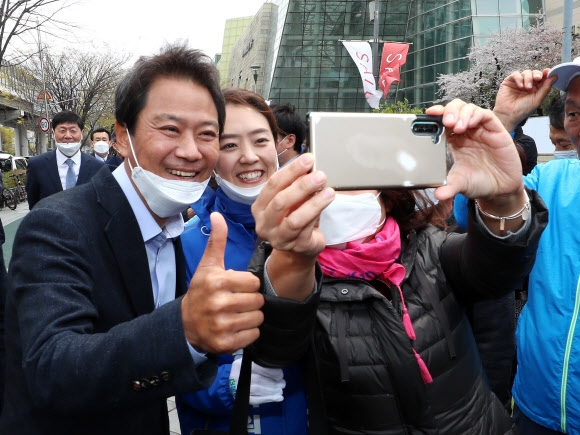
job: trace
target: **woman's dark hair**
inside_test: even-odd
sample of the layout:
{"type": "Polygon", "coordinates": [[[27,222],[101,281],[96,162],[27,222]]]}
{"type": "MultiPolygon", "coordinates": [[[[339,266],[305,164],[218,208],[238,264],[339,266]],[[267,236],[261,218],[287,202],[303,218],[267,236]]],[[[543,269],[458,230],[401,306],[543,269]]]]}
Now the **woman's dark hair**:
{"type": "Polygon", "coordinates": [[[220,86],[219,73],[212,60],[200,50],[190,49],[181,44],[167,45],[158,55],[147,57],[140,57],[131,70],[122,80],[117,88],[115,98],[115,114],[117,122],[124,124],[130,132],[133,132],[139,115],[145,106],[150,88],[155,81],[161,78],[174,78],[188,80],[206,88],[209,92],[215,104],[218,114],[219,134],[223,131],[225,119],[225,104],[220,86]]]}
{"type": "Polygon", "coordinates": [[[249,107],[257,111],[265,117],[271,130],[274,140],[276,140],[276,135],[278,131],[278,128],[275,117],[272,110],[261,96],[253,92],[239,88],[228,88],[223,91],[223,93],[226,105],[230,104],[249,107]]]}
{"type": "Polygon", "coordinates": [[[522,174],[524,175],[525,170],[527,165],[527,160],[524,148],[516,141],[514,141],[514,144],[518,153],[522,166],[522,174]]]}
{"type": "Polygon", "coordinates": [[[408,190],[404,189],[398,190],[385,189],[380,192],[380,198],[389,210],[388,215],[392,216],[397,222],[399,226],[401,234],[404,237],[412,231],[418,231],[430,224],[443,228],[447,228],[446,221],[447,217],[442,214],[442,208],[437,207],[433,201],[421,191],[417,190],[408,190]]]}

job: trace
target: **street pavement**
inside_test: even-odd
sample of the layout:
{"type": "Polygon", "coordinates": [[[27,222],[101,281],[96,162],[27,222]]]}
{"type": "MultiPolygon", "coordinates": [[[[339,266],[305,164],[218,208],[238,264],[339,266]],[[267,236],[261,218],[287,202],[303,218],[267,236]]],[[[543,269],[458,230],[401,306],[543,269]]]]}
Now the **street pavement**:
{"type": "MultiPolygon", "coordinates": [[[[16,210],[11,210],[7,207],[0,209],[0,217],[5,233],[6,240],[2,248],[6,266],[8,267],[12,252],[13,243],[17,228],[24,217],[29,211],[28,203],[26,202],[18,203],[16,210]]],[[[169,411],[170,429],[170,435],[181,435],[181,432],[176,409],[174,397],[170,397],[167,402],[169,411]]]]}

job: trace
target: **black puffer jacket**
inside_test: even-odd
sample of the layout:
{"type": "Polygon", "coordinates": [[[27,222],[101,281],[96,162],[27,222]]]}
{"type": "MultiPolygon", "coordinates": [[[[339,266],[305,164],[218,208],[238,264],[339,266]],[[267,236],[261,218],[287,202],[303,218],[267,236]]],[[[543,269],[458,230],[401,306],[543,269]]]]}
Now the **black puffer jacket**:
{"type": "MultiPolygon", "coordinates": [[[[525,239],[516,244],[508,245],[477,230],[471,222],[467,235],[449,234],[430,227],[418,233],[411,233],[403,242],[401,262],[406,268],[406,277],[402,285],[405,300],[416,334],[416,341],[409,340],[403,326],[401,301],[397,290],[376,288],[363,280],[324,278],[319,292],[302,304],[280,298],[266,297],[265,318],[260,339],[254,346],[255,361],[263,365],[280,366],[305,356],[310,378],[309,399],[323,406],[311,408],[311,433],[321,435],[320,420],[329,434],[368,434],[379,435],[428,433],[433,434],[508,434],[515,430],[511,419],[489,388],[483,372],[476,345],[465,315],[464,304],[488,297],[514,290],[532,266],[539,237],[547,222],[547,212],[542,201],[533,193],[533,222],[525,239]],[[423,382],[413,349],[421,355],[434,380],[429,385],[423,382]]],[[[255,255],[251,268],[260,276],[262,260],[255,255]]]]}

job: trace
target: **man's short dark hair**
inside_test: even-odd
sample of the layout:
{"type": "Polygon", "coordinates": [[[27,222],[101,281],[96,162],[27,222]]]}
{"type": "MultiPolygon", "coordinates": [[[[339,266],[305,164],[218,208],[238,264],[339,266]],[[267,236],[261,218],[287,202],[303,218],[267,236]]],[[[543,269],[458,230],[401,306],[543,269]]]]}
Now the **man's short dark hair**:
{"type": "Polygon", "coordinates": [[[550,125],[555,128],[560,130],[564,130],[565,105],[566,95],[558,95],[550,101],[547,109],[549,120],[550,125]]]}
{"type": "Polygon", "coordinates": [[[294,106],[290,104],[275,104],[271,106],[279,129],[279,134],[283,136],[294,134],[296,138],[296,141],[293,148],[297,153],[300,153],[303,142],[306,136],[307,129],[305,123],[297,112],[294,106]]]}
{"type": "Polygon", "coordinates": [[[133,131],[139,115],[145,106],[150,89],[153,83],[160,78],[173,78],[189,80],[205,88],[209,91],[217,110],[220,135],[223,130],[225,119],[225,103],[220,86],[219,73],[211,58],[205,54],[201,50],[191,49],[181,43],[164,47],[159,54],[152,56],[143,56],[139,58],[131,70],[122,80],[117,88],[115,98],[115,114],[117,122],[124,124],[131,133],[133,131]]]}
{"type": "Polygon", "coordinates": [[[91,134],[91,141],[94,141],[94,134],[102,132],[106,133],[110,141],[111,137],[110,131],[103,127],[99,127],[99,128],[94,129],[91,134]]]}
{"type": "Polygon", "coordinates": [[[65,123],[72,123],[77,124],[82,131],[84,128],[84,123],[81,117],[75,113],[71,111],[61,111],[54,116],[51,125],[52,129],[55,130],[58,125],[65,123]]]}

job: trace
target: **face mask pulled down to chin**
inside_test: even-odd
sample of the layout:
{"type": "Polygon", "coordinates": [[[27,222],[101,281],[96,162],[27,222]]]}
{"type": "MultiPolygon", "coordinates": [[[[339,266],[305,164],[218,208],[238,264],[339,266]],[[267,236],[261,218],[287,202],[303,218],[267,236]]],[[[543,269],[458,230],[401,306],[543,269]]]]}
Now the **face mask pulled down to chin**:
{"type": "Polygon", "coordinates": [[[224,192],[227,197],[233,201],[243,204],[247,205],[251,205],[254,203],[262,189],[265,185],[265,183],[257,186],[249,187],[240,187],[226,180],[221,177],[214,171],[214,176],[218,185],[224,192]]]}
{"type": "Polygon", "coordinates": [[[55,144],[58,150],[63,154],[68,157],[72,157],[79,150],[81,146],[81,142],[64,143],[60,143],[55,141],[55,144]]]}
{"type": "Polygon", "coordinates": [[[203,182],[172,180],[166,179],[155,174],[140,167],[137,159],[129,132],[127,131],[128,138],[132,154],[135,160],[136,166],[134,168],[128,160],[131,171],[131,176],[133,181],[146,202],[151,211],[161,218],[167,218],[179,214],[192,204],[199,200],[206,188],[209,182],[209,178],[203,182]]]}

